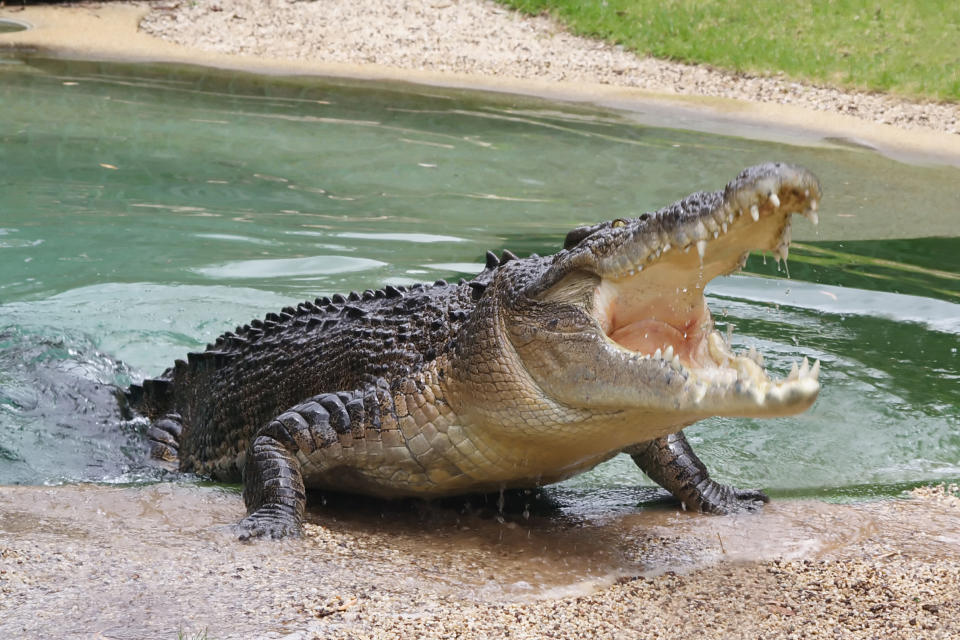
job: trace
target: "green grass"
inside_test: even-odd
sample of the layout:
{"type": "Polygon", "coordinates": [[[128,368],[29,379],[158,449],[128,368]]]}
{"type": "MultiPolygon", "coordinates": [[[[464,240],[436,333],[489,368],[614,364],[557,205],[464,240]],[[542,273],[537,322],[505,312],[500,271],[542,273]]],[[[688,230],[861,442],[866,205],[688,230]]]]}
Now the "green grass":
{"type": "Polygon", "coordinates": [[[709,64],[720,68],[762,74],[781,72],[792,78],[831,85],[949,101],[960,101],[960,3],[956,0],[816,0],[757,0],[724,2],[712,0],[498,0],[504,4],[531,14],[550,13],[578,34],[605,39],[642,54],[679,61],[709,64]]]}

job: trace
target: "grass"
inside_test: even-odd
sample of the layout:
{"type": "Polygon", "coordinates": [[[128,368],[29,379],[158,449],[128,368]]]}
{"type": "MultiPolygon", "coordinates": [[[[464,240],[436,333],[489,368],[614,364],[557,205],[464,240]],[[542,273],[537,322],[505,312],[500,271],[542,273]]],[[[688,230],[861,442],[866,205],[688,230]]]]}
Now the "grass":
{"type": "Polygon", "coordinates": [[[607,40],[639,53],[677,61],[709,64],[720,68],[768,75],[780,72],[791,78],[847,88],[887,92],[906,96],[960,102],[960,3],[955,0],[823,0],[812,2],[801,0],[756,0],[727,2],[708,0],[498,0],[502,3],[529,14],[549,13],[578,34],[607,40]]]}

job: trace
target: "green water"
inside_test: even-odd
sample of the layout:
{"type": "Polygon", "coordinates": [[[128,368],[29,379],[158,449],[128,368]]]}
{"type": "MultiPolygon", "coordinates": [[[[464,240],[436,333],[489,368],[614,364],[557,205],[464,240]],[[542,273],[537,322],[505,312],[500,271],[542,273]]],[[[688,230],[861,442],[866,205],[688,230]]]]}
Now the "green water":
{"type": "Polygon", "coordinates": [[[21,31],[26,29],[26,26],[17,22],[6,20],[0,20],[0,34],[21,31]]]}
{"type": "MultiPolygon", "coordinates": [[[[891,492],[909,484],[960,479],[960,241],[957,237],[959,168],[905,165],[863,149],[794,146],[645,126],[616,113],[527,99],[405,86],[248,76],[193,69],[59,62],[35,59],[0,63],[0,483],[36,484],[87,479],[126,480],[142,477],[135,425],[116,425],[102,383],[120,383],[154,373],[228,329],[299,300],[340,291],[472,274],[481,268],[484,251],[508,248],[519,254],[554,252],[572,225],[652,210],[698,189],[717,189],[747,165],[775,159],[806,165],[821,177],[825,193],[819,228],[796,222],[789,280],[771,260],[751,257],[747,275],[720,279],[709,290],[717,324],[734,323],[736,344],[759,347],[772,370],[785,374],[799,356],[823,360],[823,391],[812,411],[779,421],[707,420],[687,432],[716,476],[728,482],[769,488],[776,495],[856,495],[891,492]],[[63,392],[55,384],[63,371],[88,382],[83,392],[63,392]]],[[[646,483],[628,459],[619,458],[568,484],[573,492],[646,483]]]]}

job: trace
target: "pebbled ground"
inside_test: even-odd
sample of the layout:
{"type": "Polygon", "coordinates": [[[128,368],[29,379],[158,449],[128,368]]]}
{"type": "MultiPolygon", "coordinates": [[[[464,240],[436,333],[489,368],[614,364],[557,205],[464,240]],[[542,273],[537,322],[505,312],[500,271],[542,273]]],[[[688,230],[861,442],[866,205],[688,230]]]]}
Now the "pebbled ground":
{"type": "Polygon", "coordinates": [[[653,91],[795,105],[813,110],[839,113],[907,129],[923,129],[960,135],[960,104],[909,101],[888,95],[846,91],[796,82],[780,77],[761,77],[637,56],[618,47],[571,34],[549,17],[527,17],[486,0],[328,0],[311,2],[298,0],[158,0],[140,26],[147,33],[182,44],[218,52],[316,61],[382,65],[390,67],[526,79],[597,83],[635,87],[653,91]]]}
{"type": "Polygon", "coordinates": [[[497,511],[495,506],[473,508],[363,502],[349,498],[311,507],[303,540],[236,542],[229,527],[244,514],[240,495],[219,488],[164,483],[137,487],[82,485],[55,487],[0,487],[0,637],[140,639],[187,637],[309,639],[330,638],[696,638],[724,640],[735,638],[953,639],[960,636],[960,508],[956,490],[921,490],[913,499],[842,505],[808,501],[776,501],[757,514],[720,517],[686,513],[667,505],[620,509],[612,515],[583,497],[570,499],[560,512],[497,511]]]}

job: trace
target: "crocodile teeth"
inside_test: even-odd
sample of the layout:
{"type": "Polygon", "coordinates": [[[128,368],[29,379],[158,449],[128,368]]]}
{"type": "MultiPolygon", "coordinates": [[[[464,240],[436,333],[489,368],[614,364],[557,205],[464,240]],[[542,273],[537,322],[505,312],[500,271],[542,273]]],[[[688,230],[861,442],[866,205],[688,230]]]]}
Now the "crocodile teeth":
{"type": "Polygon", "coordinates": [[[818,201],[815,199],[811,199],[810,202],[809,206],[811,211],[817,211],[818,207],[818,201]]]}
{"type": "Polygon", "coordinates": [[[708,339],[708,347],[710,355],[714,360],[716,362],[723,362],[729,359],[732,355],[729,350],[729,346],[724,341],[724,340],[718,332],[714,331],[709,334],[708,339]]]}
{"type": "Polygon", "coordinates": [[[766,386],[766,377],[761,367],[751,359],[741,357],[736,360],[735,365],[738,375],[738,379],[750,382],[752,386],[759,388],[761,385],[766,386]]]}
{"type": "Polygon", "coordinates": [[[813,225],[818,225],[819,220],[818,215],[815,210],[813,208],[803,214],[808,220],[810,220],[813,225]]]}
{"type": "Polygon", "coordinates": [[[699,240],[696,244],[697,250],[701,260],[704,258],[707,244],[705,240],[699,240]]]}
{"type": "Polygon", "coordinates": [[[682,368],[682,366],[680,360],[679,355],[674,355],[672,361],[673,366],[678,370],[682,368]]]}
{"type": "Polygon", "coordinates": [[[750,210],[751,216],[754,221],[758,221],[759,219],[759,210],[758,205],[754,204],[750,206],[750,210]]]}
{"type": "Polygon", "coordinates": [[[799,379],[799,371],[797,363],[794,361],[792,364],[791,370],[789,374],[786,379],[788,381],[793,381],[799,379]]]}
{"type": "Polygon", "coordinates": [[[807,358],[808,357],[804,357],[801,365],[799,369],[799,377],[807,377],[811,370],[809,362],[807,358]]]}
{"type": "Polygon", "coordinates": [[[774,207],[779,207],[781,203],[780,202],[778,195],[774,193],[770,193],[769,198],[770,202],[772,203],[774,207]]]}
{"type": "Polygon", "coordinates": [[[663,359],[670,361],[672,361],[674,357],[674,349],[672,345],[669,345],[663,353],[663,359]]]}

